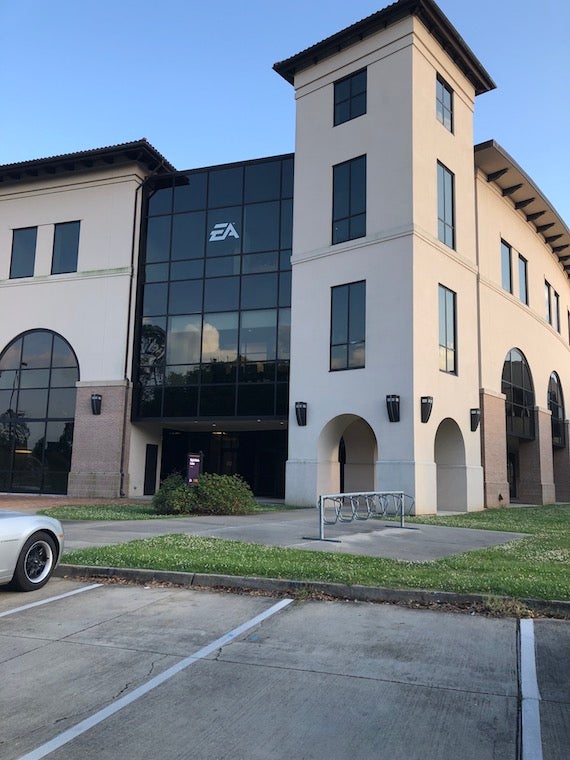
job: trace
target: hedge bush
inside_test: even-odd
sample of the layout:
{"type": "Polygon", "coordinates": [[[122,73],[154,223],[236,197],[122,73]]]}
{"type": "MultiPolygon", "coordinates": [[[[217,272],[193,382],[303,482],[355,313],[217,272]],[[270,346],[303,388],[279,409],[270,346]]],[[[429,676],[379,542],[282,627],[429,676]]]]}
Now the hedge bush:
{"type": "Polygon", "coordinates": [[[179,473],[170,475],[163,481],[159,490],[153,498],[153,508],[159,514],[245,514],[253,511],[256,503],[249,485],[238,475],[220,475],[207,473],[201,475],[195,485],[189,486],[179,473]]]}

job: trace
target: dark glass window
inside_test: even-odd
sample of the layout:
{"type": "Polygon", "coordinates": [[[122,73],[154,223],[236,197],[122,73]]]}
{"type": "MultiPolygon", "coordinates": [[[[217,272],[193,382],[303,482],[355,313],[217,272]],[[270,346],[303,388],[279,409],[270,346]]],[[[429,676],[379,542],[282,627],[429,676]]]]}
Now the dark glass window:
{"type": "Polygon", "coordinates": [[[210,258],[206,260],[206,268],[205,275],[207,278],[234,275],[240,275],[240,256],[221,256],[223,257],[210,258]]]}
{"type": "Polygon", "coordinates": [[[167,297],[168,289],[166,283],[152,283],[145,286],[144,290],[143,313],[144,316],[167,314],[167,297]]]}
{"type": "Polygon", "coordinates": [[[189,213],[177,214],[172,217],[172,236],[171,259],[176,260],[202,258],[204,255],[205,233],[205,227],[206,221],[204,212],[189,213]]]}
{"type": "Polygon", "coordinates": [[[52,264],[51,274],[76,272],[77,270],[80,224],[79,220],[72,222],[55,224],[52,264]]]}
{"type": "Polygon", "coordinates": [[[234,385],[230,385],[226,386],[222,385],[202,385],[200,393],[200,415],[205,416],[231,416],[235,415],[235,405],[236,389],[234,385]]]}
{"type": "Polygon", "coordinates": [[[506,423],[507,435],[533,440],[535,436],[534,414],[535,400],[532,380],[529,367],[525,357],[518,349],[512,349],[508,354],[503,367],[501,391],[506,397],[505,407],[506,411],[506,423]]]}
{"type": "Polygon", "coordinates": [[[10,275],[10,279],[26,277],[32,277],[34,273],[37,232],[37,227],[31,227],[27,228],[14,229],[13,232],[10,275]]]}
{"type": "Polygon", "coordinates": [[[241,301],[241,309],[270,308],[275,306],[277,302],[277,274],[260,274],[256,275],[245,276],[242,278],[241,301]]]}
{"type": "Polygon", "coordinates": [[[180,212],[201,210],[206,208],[207,179],[207,173],[194,173],[186,175],[180,175],[175,178],[174,199],[174,212],[180,212]]]}
{"type": "Polygon", "coordinates": [[[522,303],[528,306],[528,269],[527,260],[519,254],[518,259],[519,290],[519,297],[522,303]]]}
{"type": "Polygon", "coordinates": [[[146,263],[165,261],[169,259],[170,243],[171,219],[170,215],[165,217],[157,217],[148,219],[146,247],[146,263]]]}
{"type": "Polygon", "coordinates": [[[148,199],[148,212],[149,216],[164,214],[169,214],[172,209],[172,177],[160,178],[155,179],[153,188],[148,199]]]}
{"type": "Polygon", "coordinates": [[[454,207],[454,175],[442,164],[438,162],[437,167],[438,216],[438,237],[440,241],[451,248],[455,249],[455,230],[454,207]]]}
{"type": "Polygon", "coordinates": [[[367,70],[363,69],[334,83],[334,126],[338,125],[362,115],[366,113],[367,105],[367,70]]]}
{"type": "Polygon", "coordinates": [[[279,247],[280,228],[279,223],[279,202],[268,202],[245,206],[244,217],[244,243],[243,248],[244,252],[251,252],[273,250],[279,247]]]}
{"type": "Polygon", "coordinates": [[[163,415],[166,417],[194,417],[197,415],[198,401],[198,388],[194,386],[177,386],[164,388],[164,406],[163,415]]]}
{"type": "Polygon", "coordinates": [[[437,119],[451,132],[453,132],[453,90],[438,74],[436,81],[436,107],[437,119]]]}
{"type": "Polygon", "coordinates": [[[281,190],[283,198],[291,198],[293,195],[294,163],[293,159],[287,159],[282,162],[282,179],[281,190]]]}
{"type": "Polygon", "coordinates": [[[215,207],[228,206],[242,203],[243,195],[243,167],[231,167],[233,168],[221,169],[210,172],[208,203],[210,207],[215,207]]]}
{"type": "Polygon", "coordinates": [[[245,255],[242,257],[243,265],[243,274],[249,274],[276,271],[279,267],[279,255],[277,251],[272,251],[272,252],[252,254],[253,255],[245,255]]]}
{"type": "Polygon", "coordinates": [[[204,269],[204,262],[203,258],[198,260],[180,261],[172,262],[170,268],[170,279],[175,280],[197,278],[202,278],[204,269]]]}
{"type": "Polygon", "coordinates": [[[168,312],[171,314],[183,314],[198,313],[202,311],[202,280],[191,280],[189,281],[178,281],[170,283],[169,290],[168,312]]]}
{"type": "Polygon", "coordinates": [[[279,199],[281,194],[281,162],[267,162],[263,163],[253,164],[245,167],[245,195],[244,199],[245,203],[264,201],[279,199]]]}
{"type": "Polygon", "coordinates": [[[279,306],[291,306],[291,286],[292,276],[290,271],[288,272],[281,272],[279,279],[279,306]]]}
{"type": "Polygon", "coordinates": [[[161,263],[157,264],[150,264],[146,266],[145,273],[145,282],[158,282],[167,281],[169,272],[168,263],[161,263]]]}
{"type": "Polygon", "coordinates": [[[293,213],[293,202],[292,199],[282,201],[281,206],[281,232],[280,247],[288,249],[292,248],[293,213]]]}
{"type": "Polygon", "coordinates": [[[550,375],[548,390],[548,408],[551,412],[552,442],[553,446],[557,448],[565,448],[565,416],[562,392],[559,377],[555,371],[550,375]]]}
{"type": "Polygon", "coordinates": [[[456,293],[439,284],[438,289],[439,303],[438,307],[439,317],[439,369],[441,371],[453,374],[457,374],[456,318],[456,293]]]}
{"type": "Polygon", "coordinates": [[[204,301],[204,309],[207,311],[222,311],[229,310],[231,311],[239,309],[239,293],[240,277],[221,277],[219,278],[205,280],[204,301]]]}
{"type": "Polygon", "coordinates": [[[332,240],[334,244],[361,237],[366,236],[366,156],[361,156],[333,167],[333,225],[332,240]]]}
{"type": "Polygon", "coordinates": [[[354,283],[331,288],[331,326],[330,367],[331,371],[359,368],[365,367],[365,324],[366,302],[366,284],[364,280],[354,283]]]}
{"type": "Polygon", "coordinates": [[[560,300],[559,295],[552,287],[548,281],[545,281],[545,314],[547,322],[553,326],[556,331],[560,332],[560,300]]]}
{"type": "Polygon", "coordinates": [[[76,389],[79,372],[76,358],[69,345],[60,337],[48,331],[41,330],[23,334],[5,349],[0,358],[0,478],[5,490],[18,492],[43,493],[66,493],[71,460],[76,389]]]}
{"type": "Polygon", "coordinates": [[[512,265],[511,246],[501,240],[501,274],[502,288],[511,294],[513,292],[512,285],[512,265]]]}

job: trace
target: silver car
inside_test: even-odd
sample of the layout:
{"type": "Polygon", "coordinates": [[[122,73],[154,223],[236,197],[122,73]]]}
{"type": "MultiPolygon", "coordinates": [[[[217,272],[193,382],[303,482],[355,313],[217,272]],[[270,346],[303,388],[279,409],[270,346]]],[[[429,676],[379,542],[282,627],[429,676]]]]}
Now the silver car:
{"type": "Polygon", "coordinates": [[[57,520],[46,516],[0,510],[0,584],[8,584],[20,591],[32,591],[40,588],[47,583],[63,552],[64,540],[62,524],[57,520]]]}

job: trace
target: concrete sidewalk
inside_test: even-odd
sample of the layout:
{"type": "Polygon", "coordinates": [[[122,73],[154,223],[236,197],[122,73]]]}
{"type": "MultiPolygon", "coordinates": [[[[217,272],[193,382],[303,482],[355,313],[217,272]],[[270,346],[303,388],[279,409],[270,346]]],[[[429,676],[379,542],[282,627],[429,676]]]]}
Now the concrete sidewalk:
{"type": "MultiPolygon", "coordinates": [[[[520,538],[525,534],[414,524],[401,528],[399,523],[375,519],[362,520],[325,526],[325,541],[319,541],[319,516],[316,508],[308,508],[241,516],[203,516],[149,520],[96,522],[80,521],[64,521],[66,550],[114,544],[166,534],[186,534],[243,541],[265,545],[387,558],[415,562],[424,562],[492,546],[520,538]]],[[[59,497],[31,497],[0,495],[0,508],[31,512],[65,504],[91,503],[95,500],[82,500],[59,497]]],[[[96,500],[99,503],[116,503],[111,500],[107,501],[96,500]]]]}

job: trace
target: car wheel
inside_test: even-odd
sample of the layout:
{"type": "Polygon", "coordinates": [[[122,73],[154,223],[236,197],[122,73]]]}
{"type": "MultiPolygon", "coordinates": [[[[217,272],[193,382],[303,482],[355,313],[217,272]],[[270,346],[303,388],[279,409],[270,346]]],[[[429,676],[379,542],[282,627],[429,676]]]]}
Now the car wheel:
{"type": "Polygon", "coordinates": [[[38,532],[29,537],[21,551],[17,561],[11,585],[19,591],[31,591],[43,587],[49,579],[56,562],[56,546],[50,535],[44,532],[38,532]]]}

